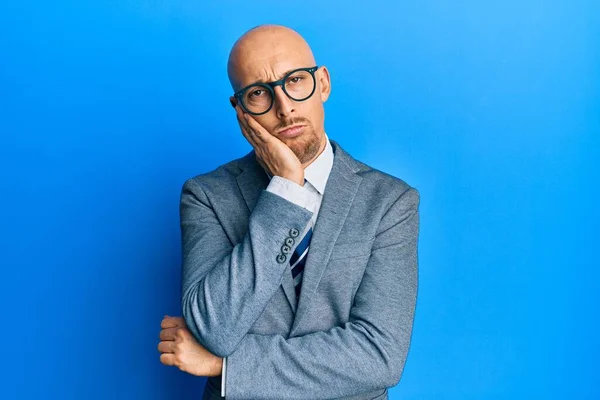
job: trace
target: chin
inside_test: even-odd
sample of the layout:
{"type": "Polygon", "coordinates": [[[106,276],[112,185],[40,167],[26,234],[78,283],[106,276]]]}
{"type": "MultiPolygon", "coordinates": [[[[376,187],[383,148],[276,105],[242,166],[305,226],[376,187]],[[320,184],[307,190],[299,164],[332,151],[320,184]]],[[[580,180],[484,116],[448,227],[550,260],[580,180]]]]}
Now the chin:
{"type": "Polygon", "coordinates": [[[303,164],[314,158],[318,152],[320,147],[319,139],[315,136],[307,135],[302,135],[295,138],[289,139],[291,143],[284,142],[294,153],[303,164]]]}

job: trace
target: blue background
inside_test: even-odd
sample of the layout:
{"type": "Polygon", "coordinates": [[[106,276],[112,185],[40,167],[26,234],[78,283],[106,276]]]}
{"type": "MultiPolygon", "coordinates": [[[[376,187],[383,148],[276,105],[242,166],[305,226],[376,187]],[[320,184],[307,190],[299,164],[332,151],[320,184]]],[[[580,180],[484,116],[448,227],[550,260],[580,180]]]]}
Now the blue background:
{"type": "Polygon", "coordinates": [[[2,398],[11,399],[172,399],[199,399],[205,381],[161,364],[156,347],[163,314],[179,315],[180,253],[178,203],[183,180],[250,152],[227,99],[231,92],[226,75],[226,59],[232,43],[246,30],[260,23],[280,23],[298,30],[312,46],[318,63],[330,67],[333,93],[326,105],[326,132],[356,158],[407,181],[421,191],[420,282],[413,340],[400,384],[389,391],[392,399],[600,399],[598,379],[600,292],[597,252],[600,112],[600,7],[596,1],[448,1],[288,2],[120,1],[61,1],[4,1],[0,7],[0,241],[2,325],[2,398]]]}

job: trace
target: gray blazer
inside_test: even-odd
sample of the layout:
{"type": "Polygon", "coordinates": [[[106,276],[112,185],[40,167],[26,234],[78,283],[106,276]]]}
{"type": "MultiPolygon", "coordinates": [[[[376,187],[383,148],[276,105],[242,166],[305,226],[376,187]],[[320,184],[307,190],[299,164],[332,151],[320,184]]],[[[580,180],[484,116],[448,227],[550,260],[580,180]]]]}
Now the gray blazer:
{"type": "MultiPolygon", "coordinates": [[[[296,299],[289,259],[299,241],[297,231],[302,232],[310,221],[312,212],[266,190],[269,180],[252,151],[244,156],[186,181],[182,188],[180,210],[182,241],[182,315],[194,337],[213,354],[227,358],[226,399],[388,399],[387,389],[399,382],[410,346],[418,283],[417,257],[419,192],[400,179],[375,169],[353,158],[335,140],[331,140],[334,158],[306,260],[301,293],[296,299]],[[281,251],[294,238],[291,253],[281,251]]],[[[204,399],[220,398],[220,376],[208,378],[204,399]]]]}

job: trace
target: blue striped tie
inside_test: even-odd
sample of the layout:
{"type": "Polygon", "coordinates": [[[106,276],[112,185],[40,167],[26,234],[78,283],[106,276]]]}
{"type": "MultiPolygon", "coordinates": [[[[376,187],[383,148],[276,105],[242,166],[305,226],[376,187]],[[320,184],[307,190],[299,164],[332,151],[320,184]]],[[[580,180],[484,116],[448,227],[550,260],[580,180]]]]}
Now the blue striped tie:
{"type": "MultiPolygon", "coordinates": [[[[312,235],[312,226],[311,226],[298,245],[294,251],[290,259],[290,263],[295,289],[296,294],[296,298],[299,299],[302,284],[302,280],[303,272],[307,256],[309,249],[310,242],[312,235]]],[[[308,180],[304,179],[304,184],[306,184],[308,180]]]]}
{"type": "Polygon", "coordinates": [[[296,248],[290,260],[292,275],[294,282],[296,295],[298,300],[300,293],[301,289],[303,272],[307,256],[309,249],[310,242],[312,235],[312,228],[311,226],[296,248]]]}

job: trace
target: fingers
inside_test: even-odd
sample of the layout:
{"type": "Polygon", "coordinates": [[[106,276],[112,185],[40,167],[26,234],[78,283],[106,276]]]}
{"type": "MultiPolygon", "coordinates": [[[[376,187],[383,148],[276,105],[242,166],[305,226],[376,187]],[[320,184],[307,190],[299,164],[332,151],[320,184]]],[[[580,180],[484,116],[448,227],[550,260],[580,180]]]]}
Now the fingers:
{"type": "Polygon", "coordinates": [[[248,127],[247,122],[244,117],[244,113],[238,104],[235,108],[236,114],[237,119],[241,129],[242,133],[245,137],[250,143],[253,147],[256,147],[256,143],[255,143],[254,139],[249,132],[249,128],[248,127]]]}
{"type": "Polygon", "coordinates": [[[269,171],[272,176],[273,174],[271,170],[263,161],[263,157],[269,154],[267,147],[267,143],[274,139],[265,128],[260,125],[250,114],[244,113],[240,106],[236,104],[236,114],[242,133],[253,147],[257,156],[257,160],[265,170],[269,171]]]}
{"type": "Polygon", "coordinates": [[[182,317],[175,317],[165,316],[161,322],[161,328],[183,327],[187,327],[186,326],[185,322],[182,317]]]}
{"type": "Polygon", "coordinates": [[[162,340],[167,341],[175,341],[177,337],[177,331],[181,328],[177,327],[173,327],[175,328],[169,328],[161,330],[159,334],[159,338],[162,340]]]}
{"type": "Polygon", "coordinates": [[[265,141],[266,137],[268,134],[261,125],[248,114],[244,112],[239,105],[236,108],[236,112],[239,124],[242,129],[242,132],[246,138],[255,148],[265,141]]]}
{"type": "Polygon", "coordinates": [[[175,353],[177,349],[181,344],[181,340],[176,340],[184,335],[185,337],[185,331],[187,327],[183,318],[181,317],[171,317],[166,315],[161,322],[162,329],[159,334],[160,341],[157,346],[158,351],[161,353],[160,358],[161,363],[168,366],[178,366],[179,362],[175,353]]]}
{"type": "Polygon", "coordinates": [[[257,143],[253,136],[249,131],[249,130],[241,119],[238,116],[238,121],[240,128],[241,131],[243,135],[246,139],[251,145],[254,149],[257,149],[259,145],[257,143]]]}
{"type": "Polygon", "coordinates": [[[165,353],[160,355],[160,362],[165,365],[171,366],[175,366],[176,364],[176,359],[174,354],[169,353],[165,353]]]}
{"type": "Polygon", "coordinates": [[[167,353],[171,354],[175,353],[175,348],[176,350],[177,343],[173,341],[160,341],[157,347],[159,352],[163,353],[167,353]]]}
{"type": "Polygon", "coordinates": [[[246,120],[248,125],[252,131],[263,143],[268,141],[270,135],[253,117],[248,114],[245,114],[246,120]]]}

